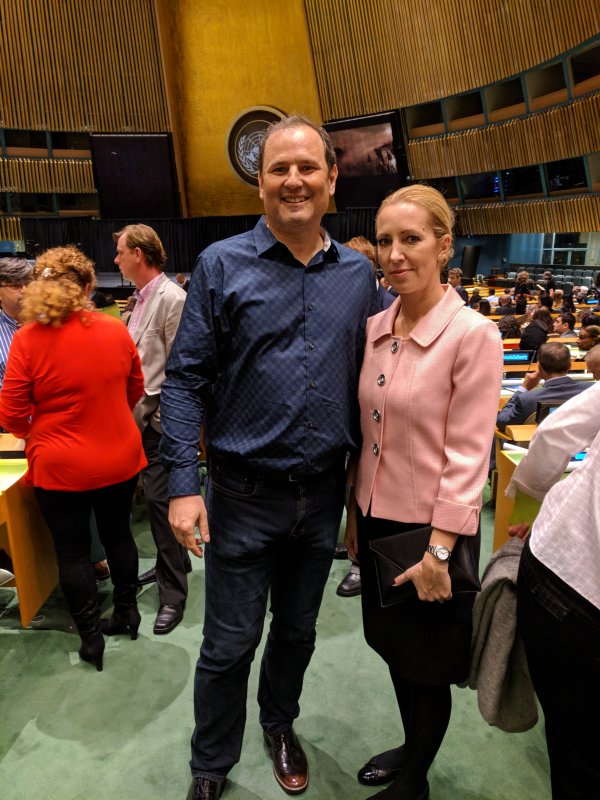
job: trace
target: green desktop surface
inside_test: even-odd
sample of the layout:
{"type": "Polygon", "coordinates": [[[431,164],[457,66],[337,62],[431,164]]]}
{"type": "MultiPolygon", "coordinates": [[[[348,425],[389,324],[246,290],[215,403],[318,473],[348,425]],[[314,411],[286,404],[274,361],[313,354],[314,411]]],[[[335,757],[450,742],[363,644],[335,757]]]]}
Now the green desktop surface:
{"type": "Polygon", "coordinates": [[[27,460],[23,458],[15,459],[16,458],[2,459],[0,457],[0,492],[3,492],[19,479],[27,471],[27,460]]]}

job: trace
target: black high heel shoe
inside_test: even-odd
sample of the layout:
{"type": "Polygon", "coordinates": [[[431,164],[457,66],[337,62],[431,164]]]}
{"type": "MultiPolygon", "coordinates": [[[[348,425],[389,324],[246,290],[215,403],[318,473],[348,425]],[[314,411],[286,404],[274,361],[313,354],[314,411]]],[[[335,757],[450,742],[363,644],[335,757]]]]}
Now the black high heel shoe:
{"type": "Polygon", "coordinates": [[[133,605],[131,606],[115,606],[110,618],[101,620],[101,629],[103,634],[110,635],[126,634],[129,629],[131,640],[136,640],[141,619],[137,606],[133,605]]]}
{"type": "Polygon", "coordinates": [[[94,635],[81,637],[81,646],[78,652],[81,660],[95,665],[98,672],[103,670],[103,655],[105,647],[103,634],[99,633],[94,635]]]}

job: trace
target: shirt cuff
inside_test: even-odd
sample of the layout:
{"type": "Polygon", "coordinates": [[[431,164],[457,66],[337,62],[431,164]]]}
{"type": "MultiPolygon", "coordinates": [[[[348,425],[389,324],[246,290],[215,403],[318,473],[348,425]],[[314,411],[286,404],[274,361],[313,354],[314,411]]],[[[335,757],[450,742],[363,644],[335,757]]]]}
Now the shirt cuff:
{"type": "Polygon", "coordinates": [[[530,391],[525,387],[523,386],[518,386],[515,390],[515,393],[521,393],[530,391]]]}
{"type": "Polygon", "coordinates": [[[198,467],[194,466],[175,468],[169,472],[169,478],[168,491],[169,497],[176,497],[197,495],[201,495],[201,486],[198,467]]]}

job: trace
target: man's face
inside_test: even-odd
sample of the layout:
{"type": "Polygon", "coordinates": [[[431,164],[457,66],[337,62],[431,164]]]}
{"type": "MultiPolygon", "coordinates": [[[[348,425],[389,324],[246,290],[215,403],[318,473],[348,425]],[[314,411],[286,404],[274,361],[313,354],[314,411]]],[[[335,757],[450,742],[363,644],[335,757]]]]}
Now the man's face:
{"type": "Polygon", "coordinates": [[[280,130],[270,136],[265,147],[262,172],[258,175],[260,196],[263,201],[268,223],[274,233],[290,234],[303,229],[312,234],[314,227],[318,227],[334,193],[337,174],[337,166],[329,170],[325,160],[324,145],[318,133],[309,127],[302,126],[280,130]]]}
{"type": "Polygon", "coordinates": [[[568,325],[562,321],[561,317],[557,317],[553,323],[553,328],[554,332],[558,334],[562,334],[569,330],[568,325]]]}
{"type": "Polygon", "coordinates": [[[455,287],[459,285],[461,281],[461,277],[457,274],[449,271],[448,276],[448,281],[451,286],[455,287]]]}
{"type": "Polygon", "coordinates": [[[10,317],[14,319],[18,319],[19,315],[23,290],[25,286],[24,284],[14,285],[2,285],[0,282],[0,305],[3,311],[10,317]]]}
{"type": "Polygon", "coordinates": [[[117,253],[114,262],[119,268],[124,278],[134,283],[137,275],[140,262],[140,257],[139,248],[131,249],[126,245],[126,234],[122,234],[117,241],[117,253]]]}

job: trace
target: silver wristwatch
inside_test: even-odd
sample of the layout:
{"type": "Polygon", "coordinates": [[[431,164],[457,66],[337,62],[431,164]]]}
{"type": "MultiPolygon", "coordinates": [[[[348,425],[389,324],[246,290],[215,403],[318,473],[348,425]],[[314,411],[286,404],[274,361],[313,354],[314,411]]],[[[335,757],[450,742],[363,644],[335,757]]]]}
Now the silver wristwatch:
{"type": "Polygon", "coordinates": [[[444,562],[449,561],[452,551],[446,547],[441,545],[427,545],[426,551],[434,556],[438,560],[444,562]]]}

